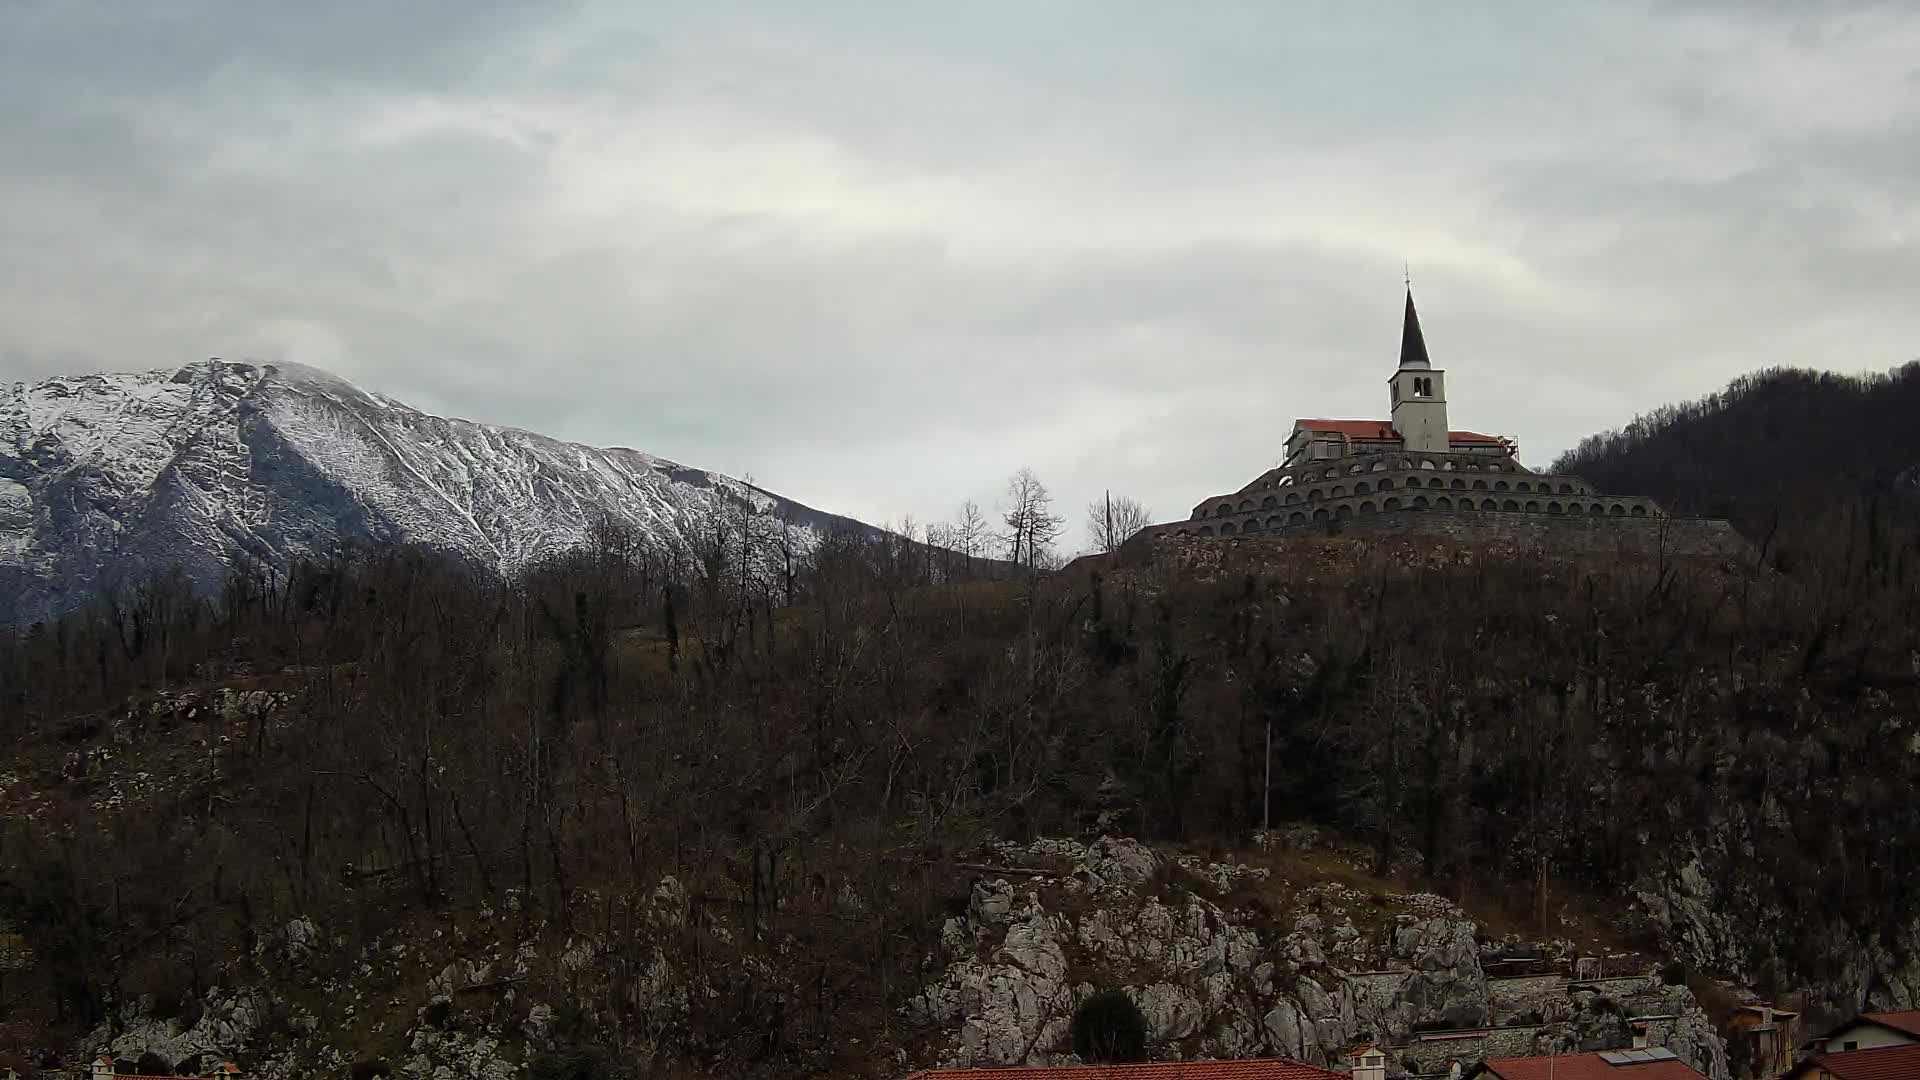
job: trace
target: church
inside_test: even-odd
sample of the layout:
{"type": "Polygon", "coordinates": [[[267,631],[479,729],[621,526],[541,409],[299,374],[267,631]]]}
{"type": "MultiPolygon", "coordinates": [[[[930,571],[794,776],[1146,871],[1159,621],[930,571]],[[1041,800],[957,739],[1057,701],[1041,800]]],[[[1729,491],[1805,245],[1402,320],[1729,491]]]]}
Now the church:
{"type": "Polygon", "coordinates": [[[1237,490],[1210,497],[1196,506],[1187,520],[1149,527],[1142,534],[1155,537],[1223,537],[1253,534],[1332,532],[1441,532],[1482,535],[1490,530],[1540,534],[1544,528],[1529,528],[1520,518],[1642,519],[1664,518],[1666,513],[1650,498],[1602,495],[1577,476],[1538,474],[1519,463],[1514,439],[1451,428],[1448,417],[1446,372],[1432,363],[1409,286],[1407,293],[1398,366],[1387,381],[1390,409],[1387,419],[1297,418],[1285,443],[1282,462],[1237,490]]]}

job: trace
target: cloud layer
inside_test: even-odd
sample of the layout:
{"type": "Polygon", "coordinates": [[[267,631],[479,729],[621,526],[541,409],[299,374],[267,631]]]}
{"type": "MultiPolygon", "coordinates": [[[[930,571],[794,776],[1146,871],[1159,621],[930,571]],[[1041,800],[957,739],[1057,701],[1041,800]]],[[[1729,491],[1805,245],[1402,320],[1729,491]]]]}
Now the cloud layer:
{"type": "Polygon", "coordinates": [[[856,3],[655,5],[432,0],[413,3],[13,0],[0,20],[0,380],[71,370],[156,368],[214,355],[311,362],[422,407],[600,444],[629,445],[752,478],[807,503],[873,520],[936,519],[1030,463],[1072,509],[1108,488],[1142,497],[1165,519],[1273,464],[1295,415],[1381,416],[1397,342],[1401,266],[1410,262],[1434,358],[1449,369],[1455,425],[1515,435],[1535,465],[1592,431],[1767,364],[1883,369],[1920,355],[1920,15],[1891,4],[1214,4],[1001,0],[962,5],[856,3]]]}

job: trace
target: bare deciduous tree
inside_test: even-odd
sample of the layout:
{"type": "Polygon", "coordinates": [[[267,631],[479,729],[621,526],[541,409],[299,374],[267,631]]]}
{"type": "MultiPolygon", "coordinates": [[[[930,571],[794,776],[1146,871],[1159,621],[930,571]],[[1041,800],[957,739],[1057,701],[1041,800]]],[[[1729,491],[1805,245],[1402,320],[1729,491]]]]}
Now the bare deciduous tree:
{"type": "Polygon", "coordinates": [[[1109,496],[1092,502],[1087,505],[1086,522],[1096,551],[1109,553],[1115,551],[1128,539],[1150,523],[1150,511],[1136,499],[1128,496],[1109,496]]]}
{"type": "Polygon", "coordinates": [[[1017,566],[1023,565],[1030,569],[1042,566],[1045,555],[1064,529],[1065,519],[1052,511],[1053,500],[1050,493],[1031,468],[1023,467],[1008,480],[1002,517],[1008,531],[1001,537],[1009,546],[1009,560],[1017,566]]]}

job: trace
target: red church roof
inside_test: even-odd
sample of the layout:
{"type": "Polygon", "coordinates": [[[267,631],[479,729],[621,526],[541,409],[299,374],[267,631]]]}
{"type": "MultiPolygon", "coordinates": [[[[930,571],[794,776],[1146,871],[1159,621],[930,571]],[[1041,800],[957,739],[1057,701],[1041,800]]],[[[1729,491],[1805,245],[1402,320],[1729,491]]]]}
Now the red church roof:
{"type": "Polygon", "coordinates": [[[1368,420],[1296,419],[1295,429],[1304,429],[1316,432],[1345,435],[1350,438],[1376,440],[1397,441],[1400,437],[1388,421],[1368,420]]]}
{"type": "MultiPolygon", "coordinates": [[[[1303,418],[1295,420],[1295,429],[1325,434],[1343,435],[1351,439],[1367,441],[1399,441],[1400,436],[1389,421],[1371,420],[1349,420],[1310,418],[1303,418]]],[[[1468,431],[1449,431],[1450,444],[1467,444],[1500,445],[1504,441],[1499,437],[1468,431]]]]}
{"type": "Polygon", "coordinates": [[[1106,1065],[929,1070],[912,1074],[906,1080],[1349,1080],[1348,1074],[1330,1070],[1287,1059],[1185,1061],[1106,1065]]]}

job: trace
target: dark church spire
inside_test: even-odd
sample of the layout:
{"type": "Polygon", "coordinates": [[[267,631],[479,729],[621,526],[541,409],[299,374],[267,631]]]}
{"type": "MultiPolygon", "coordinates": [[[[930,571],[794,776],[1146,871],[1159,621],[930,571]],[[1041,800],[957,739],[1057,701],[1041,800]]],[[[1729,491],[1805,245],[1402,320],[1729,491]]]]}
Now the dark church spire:
{"type": "Polygon", "coordinates": [[[1400,368],[1430,369],[1431,365],[1409,285],[1407,289],[1400,360],[1400,368]]]}

